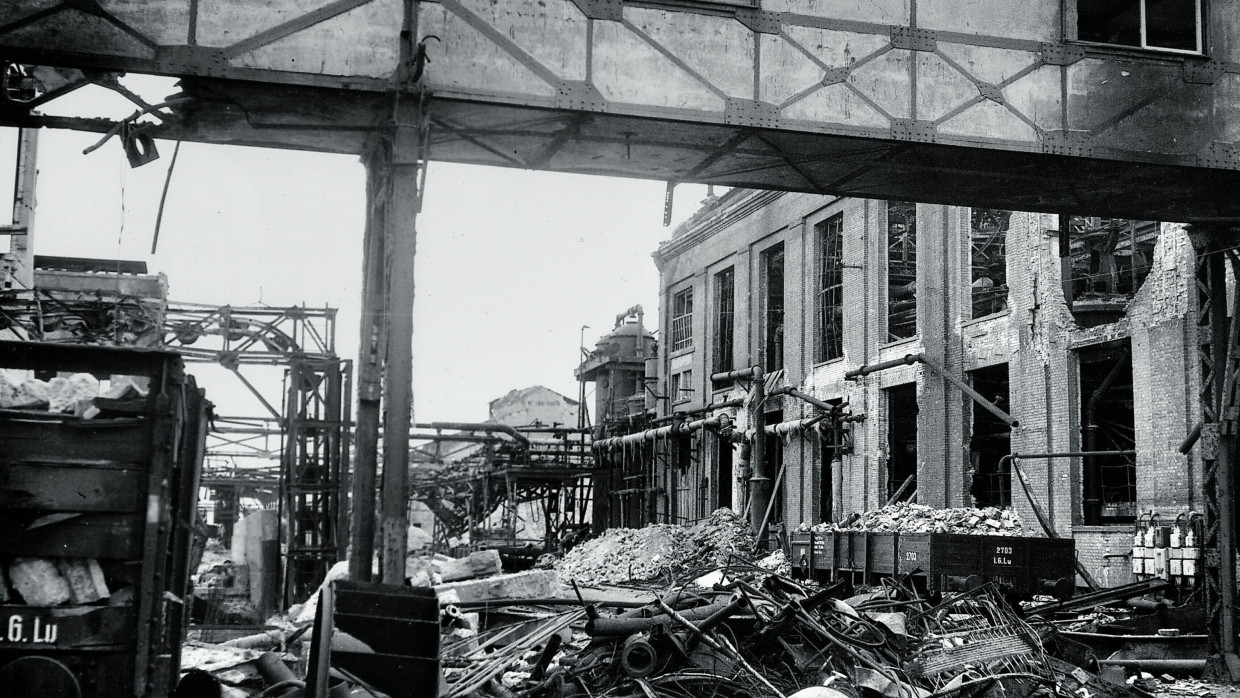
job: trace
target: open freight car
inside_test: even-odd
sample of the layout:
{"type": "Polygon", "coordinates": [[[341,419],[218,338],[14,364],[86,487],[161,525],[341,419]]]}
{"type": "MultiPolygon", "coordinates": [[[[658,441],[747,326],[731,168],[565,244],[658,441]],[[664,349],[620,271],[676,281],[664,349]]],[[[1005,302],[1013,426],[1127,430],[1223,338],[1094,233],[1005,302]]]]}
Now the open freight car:
{"type": "Polygon", "coordinates": [[[1071,597],[1075,588],[1075,544],[1073,540],[1015,536],[855,531],[795,532],[791,537],[792,565],[804,575],[835,578],[844,575],[871,584],[881,577],[909,574],[932,593],[970,588],[987,581],[994,582],[1007,594],[1021,598],[1037,595],[1049,595],[1064,599],[1071,597]]]}
{"type": "Polygon", "coordinates": [[[0,413],[0,686],[5,697],[64,696],[75,698],[166,697],[176,680],[185,625],[197,492],[209,405],[175,353],[143,349],[0,341],[0,413]]]}

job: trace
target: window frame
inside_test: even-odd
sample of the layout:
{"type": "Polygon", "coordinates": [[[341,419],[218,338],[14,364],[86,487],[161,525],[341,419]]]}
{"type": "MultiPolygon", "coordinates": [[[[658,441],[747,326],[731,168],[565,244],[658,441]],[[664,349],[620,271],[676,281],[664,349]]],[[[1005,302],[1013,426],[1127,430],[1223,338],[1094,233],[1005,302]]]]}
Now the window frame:
{"type": "Polygon", "coordinates": [[[1196,50],[1181,49],[1149,45],[1148,41],[1146,0],[1133,0],[1138,3],[1140,29],[1140,45],[1114,43],[1094,41],[1080,38],[1080,23],[1079,0],[1065,0],[1066,16],[1065,27],[1070,27],[1071,35],[1070,40],[1088,47],[1123,50],[1175,56],[1206,57],[1207,16],[1207,0],[1194,0],[1194,6],[1196,30],[1196,50]]]}
{"type": "Polygon", "coordinates": [[[843,271],[845,267],[843,253],[843,212],[838,212],[814,224],[817,248],[817,289],[815,293],[815,332],[814,363],[823,363],[843,357],[843,343],[844,323],[839,323],[838,336],[830,345],[834,350],[838,341],[838,353],[828,353],[828,346],[826,312],[828,307],[837,307],[842,309],[844,305],[844,284],[843,271]],[[834,258],[830,271],[837,275],[831,279],[836,282],[828,286],[828,260],[832,259],[827,250],[828,241],[832,242],[832,247],[838,246],[839,255],[834,258]],[[828,294],[838,288],[838,303],[832,306],[827,305],[828,294]],[[838,226],[834,233],[830,232],[832,226],[838,226]]]}
{"type": "Polygon", "coordinates": [[[693,287],[688,287],[672,293],[672,312],[669,318],[671,339],[670,351],[674,353],[693,349],[693,329],[692,325],[693,313],[693,287]]]}
{"type": "Polygon", "coordinates": [[[691,367],[671,374],[668,388],[669,396],[669,402],[673,405],[693,400],[692,375],[693,371],[691,367]]]}
{"type": "Polygon", "coordinates": [[[730,266],[717,272],[712,276],[714,291],[714,314],[712,365],[713,373],[732,371],[735,367],[735,266],[730,266]],[[728,295],[725,303],[723,293],[726,288],[728,295]]]}
{"type": "Polygon", "coordinates": [[[761,345],[763,349],[763,364],[766,371],[772,372],[785,368],[787,305],[788,286],[787,281],[787,256],[784,241],[780,240],[768,246],[760,252],[759,263],[761,290],[761,345]],[[773,307],[774,294],[771,293],[772,272],[778,259],[780,292],[778,298],[778,308],[773,307]],[[778,340],[775,336],[775,329],[779,330],[778,340]]]}

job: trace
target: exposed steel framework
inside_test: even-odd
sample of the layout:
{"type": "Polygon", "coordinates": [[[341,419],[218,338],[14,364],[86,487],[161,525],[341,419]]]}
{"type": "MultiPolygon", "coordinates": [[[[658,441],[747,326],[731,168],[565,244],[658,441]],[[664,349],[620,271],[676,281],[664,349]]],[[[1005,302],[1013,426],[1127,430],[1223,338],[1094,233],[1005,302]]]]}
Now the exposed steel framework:
{"type": "Polygon", "coordinates": [[[232,372],[269,412],[267,416],[219,416],[208,431],[203,481],[229,499],[240,489],[275,490],[287,517],[282,536],[286,551],[284,593],[286,604],[307,598],[332,563],[344,558],[348,535],[347,499],[350,445],[352,362],[335,356],[335,308],[243,307],[174,303],[156,309],[142,299],[98,293],[92,296],[35,289],[32,293],[10,293],[0,300],[0,315],[9,323],[20,327],[31,339],[96,343],[118,343],[124,336],[177,351],[187,363],[217,364],[232,372]],[[244,375],[244,367],[284,367],[284,394],[275,397],[244,375]],[[65,327],[73,328],[72,336],[64,339],[65,327]],[[278,459],[278,471],[267,464],[278,459]]]}

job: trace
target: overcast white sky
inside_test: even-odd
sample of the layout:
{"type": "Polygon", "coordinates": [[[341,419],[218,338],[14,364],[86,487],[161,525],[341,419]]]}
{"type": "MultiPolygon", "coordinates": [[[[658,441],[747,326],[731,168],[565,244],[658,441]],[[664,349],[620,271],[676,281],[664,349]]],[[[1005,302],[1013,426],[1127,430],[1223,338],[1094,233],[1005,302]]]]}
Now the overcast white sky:
{"type": "MultiPolygon", "coordinates": [[[[615,314],[638,302],[647,309],[648,324],[655,325],[659,281],[650,254],[672,231],[662,227],[664,183],[433,163],[430,167],[423,213],[419,219],[415,319],[415,420],[485,420],[488,402],[512,389],[541,384],[576,398],[574,374],[582,324],[588,348],[611,327],[615,314]]],[[[41,134],[34,246],[37,254],[145,260],[151,272],[167,274],[171,300],[198,303],[333,306],[340,310],[337,332],[338,353],[356,359],[364,198],[363,171],[357,157],[183,143],[172,181],[156,255],[149,254],[158,200],[174,144],[159,142],[160,160],[131,170],[116,140],[87,156],[81,151],[99,138],[94,134],[46,130],[41,134]]],[[[262,414],[231,375],[199,369],[195,371],[222,414],[262,414]]],[[[119,98],[98,89],[46,109],[51,113],[118,117],[134,110],[119,98]]],[[[683,185],[676,189],[675,221],[689,217],[705,195],[706,187],[683,185]]],[[[14,132],[0,132],[0,157],[12,163],[14,132]]],[[[166,83],[153,90],[156,98],[174,91],[166,83]]],[[[271,385],[277,378],[260,374],[254,379],[271,385]]],[[[0,179],[0,192],[12,187],[0,179]]]]}

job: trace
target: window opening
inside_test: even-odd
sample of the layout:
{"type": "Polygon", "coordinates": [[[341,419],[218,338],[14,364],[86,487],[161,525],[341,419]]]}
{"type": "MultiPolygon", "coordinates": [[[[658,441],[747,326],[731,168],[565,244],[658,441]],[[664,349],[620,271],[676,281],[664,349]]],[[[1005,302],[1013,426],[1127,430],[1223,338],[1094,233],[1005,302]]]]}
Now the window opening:
{"type": "MultiPolygon", "coordinates": [[[[970,485],[970,493],[979,507],[1011,507],[1011,475],[1010,464],[1002,458],[1011,453],[1011,426],[977,404],[972,404],[972,427],[970,439],[970,457],[973,475],[970,485]]],[[[974,389],[1001,409],[1009,411],[1010,395],[1009,368],[1007,363],[971,371],[969,375],[974,389]]]]}
{"type": "Polygon", "coordinates": [[[692,326],[693,296],[692,289],[688,288],[676,293],[673,298],[672,327],[672,351],[678,351],[692,346],[692,326]]]}
{"type": "MultiPolygon", "coordinates": [[[[765,471],[773,486],[781,467],[784,463],[784,445],[783,438],[777,434],[766,434],[764,447],[765,471]]],[[[784,497],[787,472],[772,493],[771,515],[769,519],[769,530],[776,530],[777,524],[784,521],[785,506],[784,497]]],[[[783,411],[773,411],[765,413],[766,425],[780,424],[783,420],[783,411]]]]}
{"type": "Polygon", "coordinates": [[[1074,216],[1069,219],[1071,266],[1071,308],[1077,323],[1085,328],[1114,322],[1122,317],[1129,303],[1149,274],[1160,225],[1156,222],[1074,216]]]}
{"type": "Polygon", "coordinates": [[[887,204],[888,246],[888,342],[911,338],[916,335],[916,260],[917,256],[916,207],[913,202],[892,202],[887,204]]]}
{"type": "Polygon", "coordinates": [[[971,212],[971,258],[972,276],[971,280],[972,318],[979,318],[1006,310],[1008,290],[1006,275],[1006,237],[1012,212],[995,209],[974,208],[971,212]]]}
{"type": "Polygon", "coordinates": [[[887,467],[887,498],[893,497],[902,487],[906,480],[912,479],[908,487],[904,487],[899,501],[907,501],[917,491],[917,423],[918,409],[915,383],[885,389],[887,400],[888,458],[887,467]]]}
{"type": "Polygon", "coordinates": [[[715,275],[715,328],[713,360],[713,372],[724,372],[734,370],[734,321],[735,291],[734,268],[730,267],[715,275]]]}
{"type": "Polygon", "coordinates": [[[819,253],[819,272],[817,302],[818,308],[818,331],[815,362],[824,362],[842,356],[843,316],[843,214],[838,214],[825,221],[818,223],[815,227],[819,253]]]}
{"type": "Polygon", "coordinates": [[[693,391],[692,384],[692,370],[685,370],[671,375],[671,384],[669,388],[669,398],[672,403],[675,403],[691,399],[693,391]]]}
{"type": "Polygon", "coordinates": [[[1202,0],[1077,0],[1077,36],[1080,41],[1156,50],[1198,54],[1202,53],[1202,0]]]}
{"type": "Polygon", "coordinates": [[[842,423],[835,419],[835,415],[840,413],[843,403],[841,398],[826,400],[833,408],[831,415],[827,418],[827,422],[831,427],[819,442],[820,455],[819,521],[828,522],[832,520],[836,485],[834,479],[839,471],[842,454],[844,450],[844,439],[841,433],[842,423]]]}
{"type": "Polygon", "coordinates": [[[717,438],[715,447],[716,451],[717,508],[722,507],[731,508],[733,504],[733,482],[734,478],[733,449],[730,442],[722,438],[717,438]]]}
{"type": "Polygon", "coordinates": [[[784,244],[779,243],[761,254],[765,294],[765,321],[764,326],[765,371],[775,371],[781,369],[784,364],[784,244]]]}
{"type": "MultiPolygon", "coordinates": [[[[1135,430],[1133,380],[1129,339],[1078,350],[1080,399],[1080,420],[1082,435],[1082,451],[1114,451],[1135,449],[1135,430]]],[[[1087,525],[1096,525],[1133,522],[1136,515],[1136,465],[1133,456],[1091,456],[1083,458],[1084,486],[1083,518],[1087,525]]]]}

